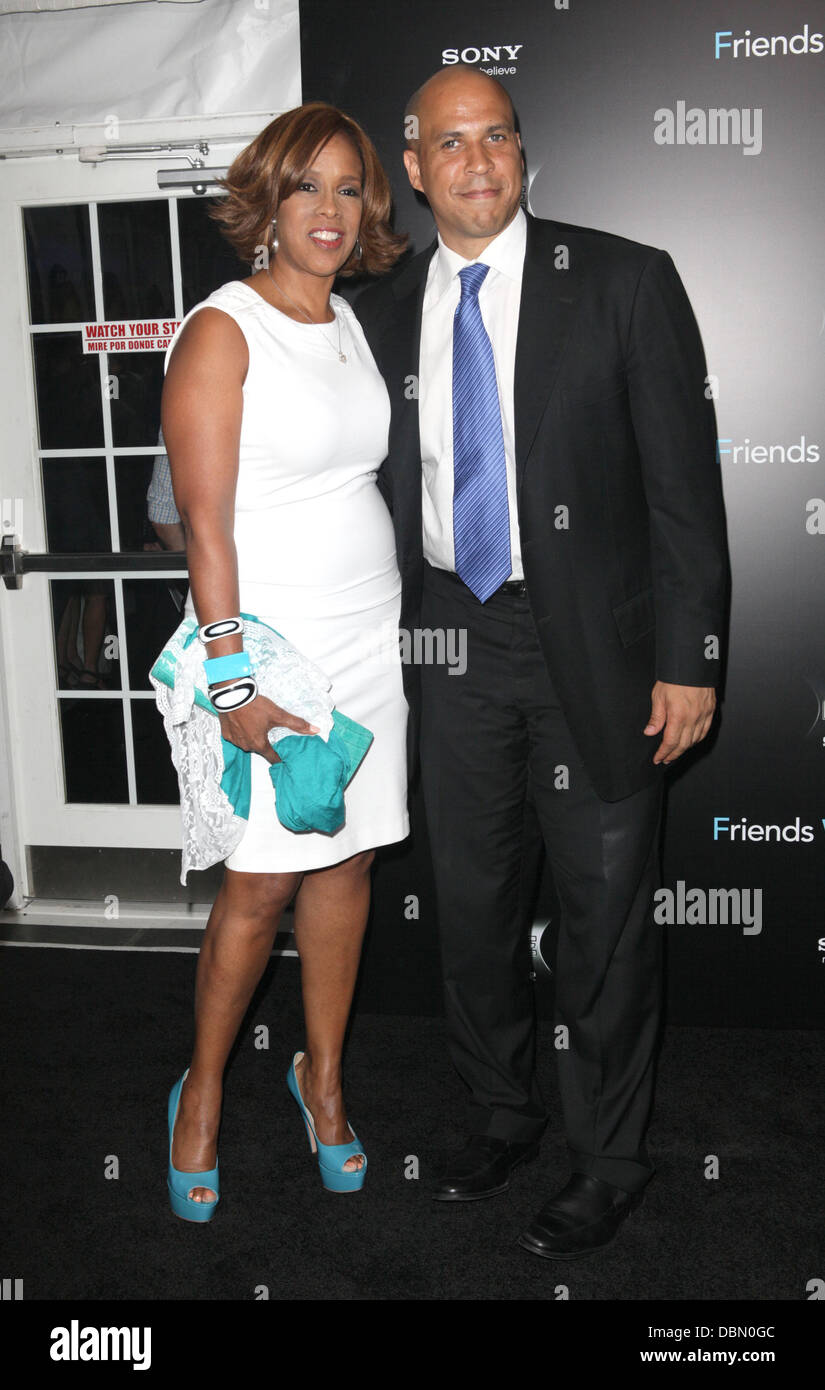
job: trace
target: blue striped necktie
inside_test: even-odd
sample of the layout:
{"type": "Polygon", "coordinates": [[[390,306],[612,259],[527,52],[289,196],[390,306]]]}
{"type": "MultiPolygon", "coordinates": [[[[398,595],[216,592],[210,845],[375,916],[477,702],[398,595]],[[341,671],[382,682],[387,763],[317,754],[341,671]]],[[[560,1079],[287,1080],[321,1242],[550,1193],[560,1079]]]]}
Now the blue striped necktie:
{"type": "Polygon", "coordinates": [[[511,574],[510,530],[505,456],[500,408],[492,347],[481,316],[478,293],[490,266],[476,262],[460,270],[461,297],[455,312],[453,330],[453,445],[454,469],[453,522],[456,573],[483,603],[511,574]]]}

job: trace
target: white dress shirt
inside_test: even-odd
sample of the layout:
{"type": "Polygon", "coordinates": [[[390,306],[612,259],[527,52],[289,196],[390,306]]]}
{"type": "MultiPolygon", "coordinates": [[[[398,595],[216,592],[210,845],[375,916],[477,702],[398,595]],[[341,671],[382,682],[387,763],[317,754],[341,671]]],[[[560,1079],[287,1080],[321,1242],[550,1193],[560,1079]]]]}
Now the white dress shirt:
{"type": "MultiPolygon", "coordinates": [[[[460,298],[461,284],[457,272],[471,263],[447,247],[439,236],[437,249],[430,262],[423,304],[419,373],[419,420],[422,466],[423,549],[425,559],[438,568],[454,571],[452,365],[454,314],[460,298]]],[[[516,498],[514,395],[515,355],[527,226],[524,212],[520,208],[513,220],[485,249],[476,260],[491,267],[479,291],[479,308],[492,347],[497,380],[505,456],[510,529],[511,579],[523,579],[516,498]]]]}

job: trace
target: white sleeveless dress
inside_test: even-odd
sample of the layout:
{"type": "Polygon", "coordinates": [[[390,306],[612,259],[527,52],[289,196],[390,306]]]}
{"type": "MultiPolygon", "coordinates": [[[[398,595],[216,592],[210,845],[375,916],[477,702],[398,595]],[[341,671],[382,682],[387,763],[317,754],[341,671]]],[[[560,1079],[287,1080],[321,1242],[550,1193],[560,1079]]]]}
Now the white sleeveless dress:
{"type": "MultiPolygon", "coordinates": [[[[266,301],[250,285],[237,281],[225,284],[188,312],[180,326],[202,307],[220,308],[239,324],[249,348],[249,367],[244,385],[234,529],[242,610],[265,620],[328,675],[336,708],[373,731],[374,741],[345,791],[346,821],[335,834],[289,832],[278,820],[268,761],[253,753],[250,816],[242,842],[225,862],[232,870],[269,873],[313,869],[332,865],[360,851],[404,839],[409,831],[406,788],[406,729],[408,709],[403,691],[398,635],[401,585],[391,518],[376,483],[376,471],[386,456],[390,414],[388,393],[351,306],[341,296],[330,296],[337,322],[320,325],[295,322],[266,301]],[[338,358],[338,325],[346,364],[338,358]]],[[[185,613],[195,614],[190,591],[185,613]]],[[[178,337],[167,349],[164,371],[178,337]]]]}

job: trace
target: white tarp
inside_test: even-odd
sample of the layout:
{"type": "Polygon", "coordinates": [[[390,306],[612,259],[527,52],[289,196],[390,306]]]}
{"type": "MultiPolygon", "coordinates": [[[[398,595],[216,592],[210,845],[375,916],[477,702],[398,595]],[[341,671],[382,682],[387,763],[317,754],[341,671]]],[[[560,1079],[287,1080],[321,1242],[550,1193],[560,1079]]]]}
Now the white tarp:
{"type": "Polygon", "coordinates": [[[201,0],[197,3],[158,3],[154,0],[58,11],[0,15],[0,133],[19,128],[102,124],[115,117],[118,123],[290,109],[301,101],[298,0],[201,0]]]}
{"type": "MultiPolygon", "coordinates": [[[[95,7],[118,4],[131,3],[144,3],[144,0],[0,0],[0,13],[33,12],[95,7]]],[[[202,0],[162,0],[163,3],[200,3],[202,0]]]]}

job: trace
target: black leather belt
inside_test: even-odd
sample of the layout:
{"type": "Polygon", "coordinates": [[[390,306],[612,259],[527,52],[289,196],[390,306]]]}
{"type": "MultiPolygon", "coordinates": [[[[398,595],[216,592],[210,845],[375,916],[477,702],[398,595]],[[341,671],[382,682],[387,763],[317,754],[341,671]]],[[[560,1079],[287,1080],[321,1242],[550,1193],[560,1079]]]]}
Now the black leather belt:
{"type": "MultiPolygon", "coordinates": [[[[490,597],[503,596],[515,596],[526,597],[527,593],[526,581],[523,579],[505,581],[490,597]]],[[[469,588],[455,572],[446,570],[431,565],[425,560],[426,567],[435,573],[444,577],[465,589],[469,588]]]]}

